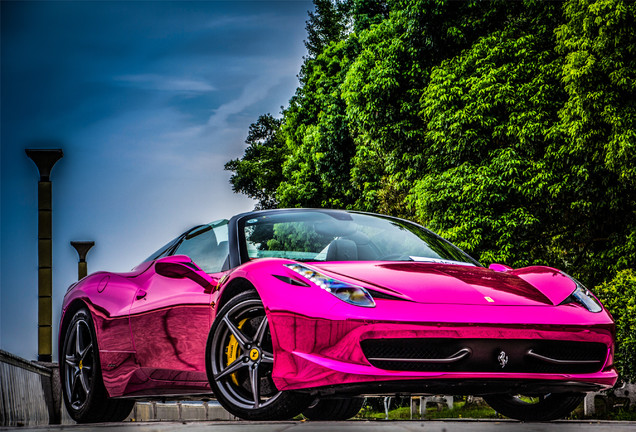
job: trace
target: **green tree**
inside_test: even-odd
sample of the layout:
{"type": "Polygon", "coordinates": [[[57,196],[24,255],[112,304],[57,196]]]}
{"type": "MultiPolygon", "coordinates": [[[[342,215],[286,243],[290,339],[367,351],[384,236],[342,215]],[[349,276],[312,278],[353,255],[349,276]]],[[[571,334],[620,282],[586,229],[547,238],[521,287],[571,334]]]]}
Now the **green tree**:
{"type": "Polygon", "coordinates": [[[358,33],[369,28],[373,25],[378,24],[389,17],[389,2],[386,0],[354,0],[351,5],[351,19],[353,22],[353,30],[358,33]]]}
{"type": "Polygon", "coordinates": [[[237,193],[242,193],[258,201],[257,209],[275,208],[278,204],[275,197],[275,191],[282,179],[282,164],[285,159],[284,144],[280,136],[280,128],[282,120],[274,118],[270,113],[259,117],[257,121],[251,124],[246,141],[247,147],[242,158],[229,161],[225,165],[225,169],[234,172],[230,179],[233,191],[237,193]]]}
{"type": "Polygon", "coordinates": [[[418,114],[423,107],[421,97],[428,84],[432,68],[468,47],[480,36],[500,27],[518,6],[515,2],[445,1],[411,0],[388,2],[388,18],[360,33],[359,37],[362,49],[346,78],[343,88],[349,122],[356,145],[356,154],[352,163],[352,183],[357,188],[358,198],[355,207],[412,217],[403,201],[415,180],[422,175],[424,169],[421,149],[426,126],[418,114]]]}
{"type": "Polygon", "coordinates": [[[568,0],[564,6],[567,22],[557,28],[559,50],[566,57],[562,76],[569,99],[561,111],[564,132],[572,144],[570,151],[578,153],[586,153],[597,164],[606,168],[616,174],[622,182],[636,189],[636,25],[636,3],[632,1],[612,0],[568,0]]]}
{"type": "Polygon", "coordinates": [[[314,0],[315,11],[308,12],[309,19],[306,23],[307,37],[305,44],[311,59],[320,54],[330,43],[344,39],[349,31],[349,22],[351,2],[347,0],[314,0]]]}
{"type": "Polygon", "coordinates": [[[421,154],[425,163],[424,176],[416,181],[408,200],[418,219],[487,263],[495,261],[504,262],[516,267],[535,263],[556,263],[561,255],[550,242],[560,227],[550,207],[549,187],[553,179],[544,160],[545,151],[552,141],[551,128],[558,119],[558,111],[565,97],[558,76],[563,60],[555,53],[553,30],[559,15],[559,4],[541,3],[536,6],[531,5],[508,22],[505,28],[480,38],[470,48],[433,68],[429,84],[422,95],[422,118],[426,125],[421,154]]]}
{"type": "Polygon", "coordinates": [[[358,49],[357,39],[353,36],[344,41],[334,42],[314,59],[306,59],[301,76],[301,83],[284,114],[285,121],[282,128],[286,141],[287,157],[283,166],[284,179],[276,191],[276,195],[282,206],[329,207],[348,207],[352,201],[349,180],[351,158],[355,150],[349,131],[345,110],[345,103],[342,97],[341,84],[358,49]]]}
{"type": "Polygon", "coordinates": [[[617,345],[614,360],[620,376],[623,380],[634,382],[636,378],[636,272],[632,269],[619,271],[614,279],[602,284],[595,289],[597,295],[604,305],[611,313],[616,323],[616,333],[617,345]]]}
{"type": "Polygon", "coordinates": [[[265,127],[273,132],[270,138],[249,139],[244,158],[229,162],[234,190],[258,199],[261,206],[353,208],[415,218],[472,253],[485,264],[496,260],[514,266],[546,264],[562,268],[592,286],[611,279],[620,271],[636,264],[636,103],[636,2],[621,0],[510,1],[388,0],[317,0],[308,21],[307,55],[299,72],[299,85],[277,124],[265,127]]]}
{"type": "Polygon", "coordinates": [[[565,22],[556,29],[559,53],[565,58],[561,76],[568,97],[560,112],[561,119],[558,130],[564,143],[548,150],[557,170],[561,171],[561,182],[554,187],[555,194],[570,206],[562,211],[564,222],[564,249],[571,256],[570,261],[592,284],[611,278],[616,271],[634,266],[636,262],[636,29],[634,25],[636,17],[636,3],[631,1],[611,0],[569,0],[564,4],[565,22]]]}

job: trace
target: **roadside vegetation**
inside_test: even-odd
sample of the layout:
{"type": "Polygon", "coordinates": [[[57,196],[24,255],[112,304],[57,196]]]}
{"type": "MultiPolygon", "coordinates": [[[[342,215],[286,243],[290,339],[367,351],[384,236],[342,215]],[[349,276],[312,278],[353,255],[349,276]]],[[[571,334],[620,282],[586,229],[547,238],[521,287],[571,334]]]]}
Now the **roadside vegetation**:
{"type": "MultiPolygon", "coordinates": [[[[465,397],[456,400],[452,410],[445,406],[429,404],[422,419],[459,418],[499,418],[498,414],[484,402],[474,403],[467,403],[465,397]]],[[[389,420],[407,420],[411,419],[411,412],[408,399],[404,398],[389,411],[389,420]]],[[[386,412],[383,410],[378,411],[372,402],[364,407],[356,418],[373,419],[381,420],[386,419],[386,412]]],[[[413,419],[420,419],[419,410],[415,410],[413,414],[413,419]]]]}
{"type": "Polygon", "coordinates": [[[306,44],[308,53],[299,72],[299,87],[279,115],[264,114],[250,126],[244,156],[226,163],[234,190],[256,199],[258,208],[287,207],[332,207],[378,212],[416,220],[461,247],[485,265],[496,262],[516,267],[546,265],[565,270],[599,295],[617,320],[617,365],[623,380],[636,381],[636,161],[636,2],[629,0],[499,1],[399,0],[315,0],[315,10],[308,15],[306,44]]]}
{"type": "MultiPolygon", "coordinates": [[[[428,404],[425,415],[420,419],[419,409],[415,409],[411,418],[410,399],[405,397],[393,400],[389,412],[388,420],[408,420],[463,419],[501,419],[505,418],[492,409],[480,398],[473,398],[465,397],[456,397],[452,410],[442,404],[428,404]]],[[[607,402],[597,401],[595,415],[584,417],[583,403],[567,417],[567,419],[578,420],[592,419],[601,420],[611,420],[636,421],[636,407],[629,408],[624,401],[609,398],[607,402]]],[[[382,406],[383,398],[369,398],[363,408],[355,418],[362,420],[386,420],[386,414],[382,406]]]]}

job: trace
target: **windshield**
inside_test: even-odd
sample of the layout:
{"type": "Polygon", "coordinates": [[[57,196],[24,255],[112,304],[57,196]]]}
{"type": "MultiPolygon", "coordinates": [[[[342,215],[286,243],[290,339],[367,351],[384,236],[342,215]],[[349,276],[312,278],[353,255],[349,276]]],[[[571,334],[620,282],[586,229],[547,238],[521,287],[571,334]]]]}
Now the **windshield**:
{"type": "Polygon", "coordinates": [[[342,212],[315,210],[317,211],[290,211],[257,215],[241,222],[239,227],[243,232],[244,245],[249,258],[279,257],[302,261],[428,261],[479,265],[476,261],[453,245],[420,226],[404,221],[376,215],[342,212]]]}

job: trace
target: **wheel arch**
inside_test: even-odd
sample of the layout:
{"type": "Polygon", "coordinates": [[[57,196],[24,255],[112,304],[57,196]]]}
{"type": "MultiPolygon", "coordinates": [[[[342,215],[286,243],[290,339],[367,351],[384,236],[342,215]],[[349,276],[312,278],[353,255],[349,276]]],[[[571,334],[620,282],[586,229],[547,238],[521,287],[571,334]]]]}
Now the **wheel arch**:
{"type": "Polygon", "coordinates": [[[61,346],[69,324],[72,319],[77,311],[83,308],[90,310],[86,301],[81,298],[77,298],[72,301],[67,307],[63,313],[62,319],[60,323],[58,341],[58,352],[59,364],[62,364],[63,361],[62,356],[62,351],[63,351],[61,346]]]}
{"type": "Polygon", "coordinates": [[[247,279],[243,277],[236,277],[229,282],[222,290],[221,294],[216,306],[216,310],[218,311],[231,299],[244,292],[252,291],[258,294],[258,291],[254,285],[247,279]]]}
{"type": "MultiPolygon", "coordinates": [[[[249,319],[253,317],[255,301],[261,304],[261,296],[250,281],[240,276],[224,287],[224,303],[219,303],[220,309],[225,315],[215,320],[210,330],[206,347],[206,371],[208,380],[217,400],[230,413],[245,420],[284,420],[298,415],[311,401],[313,397],[308,394],[299,394],[294,392],[278,390],[272,382],[270,388],[269,398],[263,403],[263,392],[259,394],[256,405],[252,403],[254,399],[253,393],[244,394],[243,385],[236,382],[222,382],[227,379],[226,368],[237,363],[244,364],[251,369],[248,378],[252,389],[256,388],[260,392],[260,386],[253,385],[254,379],[260,381],[266,375],[259,375],[258,369],[259,359],[261,355],[265,356],[265,345],[257,345],[263,342],[264,331],[257,340],[258,333],[247,334],[242,330],[244,338],[248,338],[244,353],[249,352],[249,356],[242,359],[235,357],[231,364],[226,357],[227,333],[234,333],[225,326],[225,334],[217,332],[225,322],[234,321],[234,326],[238,328],[249,319]],[[224,373],[225,378],[214,378],[214,370],[224,373]],[[252,351],[259,351],[259,356],[251,357],[252,351]],[[247,365],[248,357],[252,359],[253,365],[247,365]],[[261,347],[261,351],[249,348],[256,346],[261,347]],[[252,371],[256,371],[256,378],[252,378],[252,371]],[[237,393],[236,388],[240,389],[237,393]]],[[[265,314],[264,308],[256,313],[265,314]]],[[[260,330],[263,321],[257,326],[260,330]]],[[[273,362],[272,356],[269,363],[273,362]]],[[[236,337],[232,335],[230,340],[236,337]]]]}

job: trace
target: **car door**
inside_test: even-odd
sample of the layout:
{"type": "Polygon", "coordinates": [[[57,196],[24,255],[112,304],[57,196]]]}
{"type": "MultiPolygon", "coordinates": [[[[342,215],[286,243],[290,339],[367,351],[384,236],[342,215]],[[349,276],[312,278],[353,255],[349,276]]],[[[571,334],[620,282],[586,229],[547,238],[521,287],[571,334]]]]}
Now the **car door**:
{"type": "Polygon", "coordinates": [[[211,304],[217,294],[215,288],[228,254],[227,239],[227,221],[222,221],[193,230],[185,235],[171,256],[158,259],[153,264],[153,271],[149,271],[146,280],[141,283],[130,310],[130,322],[136,356],[141,369],[150,379],[162,381],[185,382],[207,382],[205,367],[205,349],[211,322],[211,304]]]}

